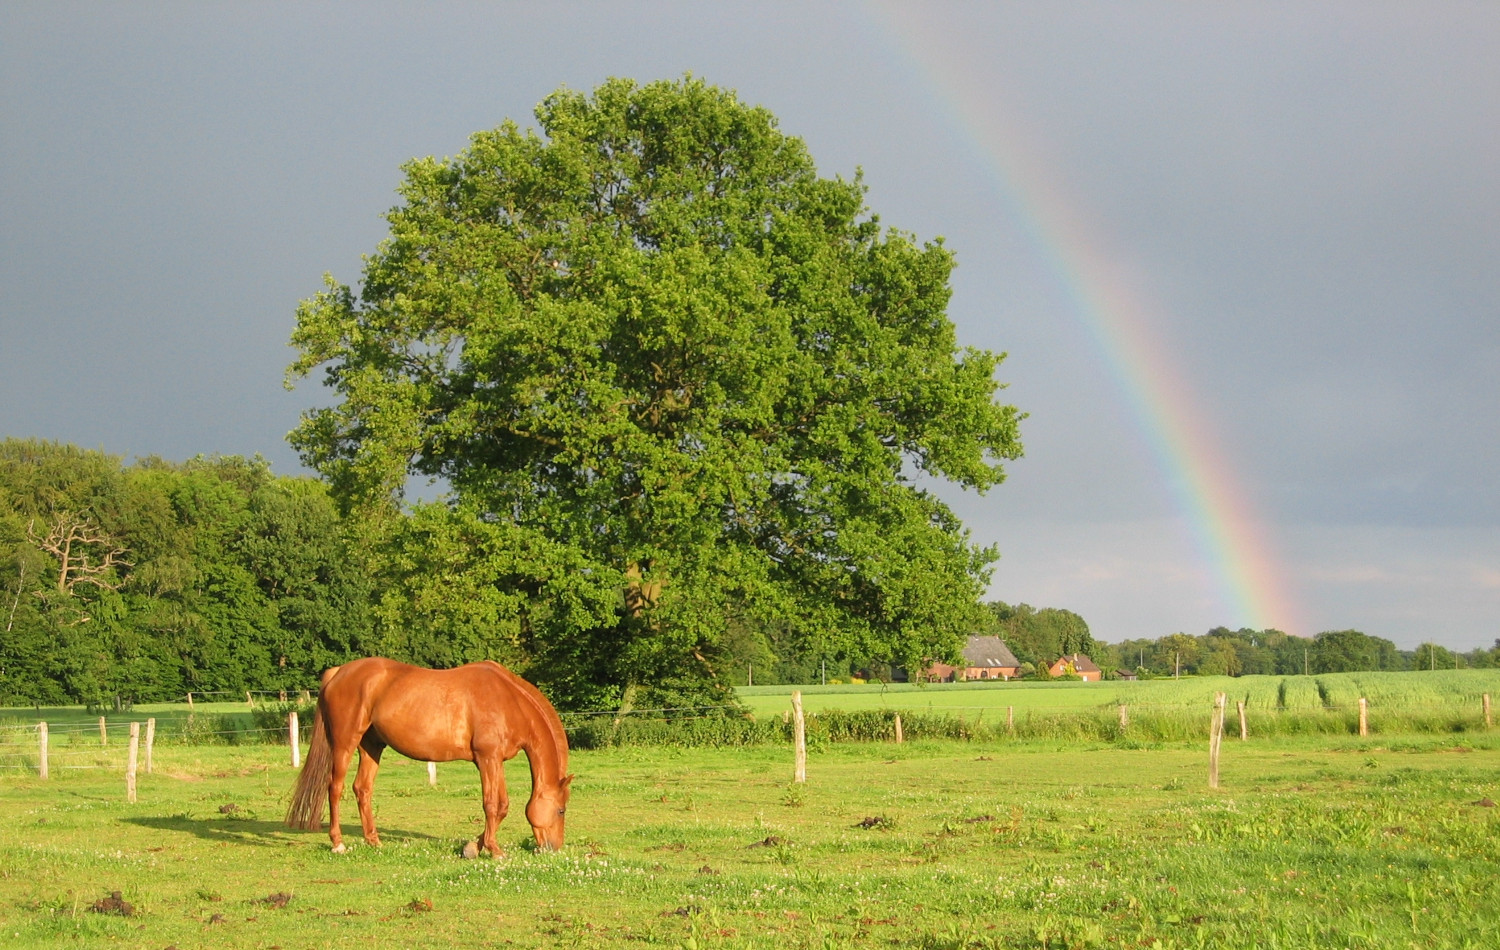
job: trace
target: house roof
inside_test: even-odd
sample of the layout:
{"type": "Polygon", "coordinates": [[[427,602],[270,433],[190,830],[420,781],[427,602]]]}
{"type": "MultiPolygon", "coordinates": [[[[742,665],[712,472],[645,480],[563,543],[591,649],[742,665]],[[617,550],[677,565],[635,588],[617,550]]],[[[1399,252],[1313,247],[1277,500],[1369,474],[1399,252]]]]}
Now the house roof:
{"type": "Polygon", "coordinates": [[[1089,672],[1102,672],[1100,669],[1087,655],[1075,653],[1071,655],[1065,655],[1053,664],[1054,668],[1059,663],[1066,661],[1072,662],[1075,671],[1080,673],[1089,672]]]}
{"type": "Polygon", "coordinates": [[[1019,662],[1001,638],[994,636],[970,636],[962,654],[967,667],[1016,668],[1020,666],[1019,662]]]}

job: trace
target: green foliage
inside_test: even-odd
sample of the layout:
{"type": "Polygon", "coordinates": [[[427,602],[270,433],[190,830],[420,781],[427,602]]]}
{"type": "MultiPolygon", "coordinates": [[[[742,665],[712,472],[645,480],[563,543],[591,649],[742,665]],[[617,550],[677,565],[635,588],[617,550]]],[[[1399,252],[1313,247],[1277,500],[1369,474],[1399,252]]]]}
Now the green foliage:
{"type": "Polygon", "coordinates": [[[250,710],[250,718],[254,729],[263,735],[273,736],[276,742],[287,740],[289,715],[295,711],[298,716],[300,729],[305,731],[311,727],[316,711],[316,701],[293,701],[292,700],[257,704],[250,710]]]}
{"type": "MultiPolygon", "coordinates": [[[[641,85],[613,79],[588,95],[560,89],[537,107],[538,134],[509,124],[476,135],[456,158],[408,162],[388,237],[368,260],[359,292],[334,281],[299,308],[291,380],[323,368],[340,401],[308,412],[291,439],[343,504],[393,533],[403,487],[411,474],[443,478],[453,489],[450,527],[437,512],[422,512],[442,559],[396,544],[413,562],[384,606],[386,630],[416,605],[415,637],[424,637],[422,613],[489,623],[565,707],[661,702],[667,694],[719,699],[752,642],[734,626],[782,641],[773,654],[849,657],[916,668],[925,658],[954,654],[978,621],[977,602],[995,552],[975,547],[951,510],[918,480],[932,476],[982,491],[1003,480],[1001,462],[1019,455],[1016,410],[996,403],[998,354],[958,347],[946,310],[953,257],[940,242],[920,244],[867,215],[861,182],[820,178],[802,141],[779,131],[773,116],[697,79],[641,85]],[[477,537],[476,546],[446,544],[455,533],[477,537]]],[[[482,635],[458,634],[460,655],[485,647],[482,635]]]]}
{"type": "Polygon", "coordinates": [[[1321,632],[1315,639],[1311,653],[1311,672],[1316,673],[1363,671],[1400,668],[1395,647],[1390,641],[1372,637],[1355,630],[1321,632]]]}
{"type": "Polygon", "coordinates": [[[0,442],[0,591],[4,591],[4,635],[0,642],[0,702],[83,702],[102,708],[205,691],[308,687],[322,669],[359,652],[368,636],[370,583],[328,492],[316,481],[273,476],[264,460],[229,457],[196,458],[180,465],[149,457],[126,468],[117,457],[48,442],[10,439],[0,442]]]}
{"type": "Polygon", "coordinates": [[[727,748],[782,742],[790,735],[786,726],[777,719],[758,720],[745,716],[708,715],[677,718],[628,717],[616,723],[611,717],[565,718],[570,747],[577,749],[595,749],[621,746],[727,748]]]}
{"type": "Polygon", "coordinates": [[[1001,637],[1019,660],[1036,664],[1038,668],[1051,663],[1061,656],[1077,653],[1098,659],[1096,654],[1103,645],[1094,640],[1084,619],[1070,610],[1054,608],[1036,608],[1024,603],[1012,606],[1000,601],[989,603],[989,622],[980,632],[1001,637]]]}
{"type": "Polygon", "coordinates": [[[1463,664],[1481,668],[1491,664],[1489,651],[1474,651],[1474,663],[1467,664],[1446,649],[1425,644],[1414,654],[1400,652],[1391,641],[1353,630],[1327,631],[1311,639],[1293,636],[1274,629],[1259,630],[1216,627],[1201,637],[1179,632],[1156,640],[1132,640],[1106,647],[1095,658],[1104,670],[1139,667],[1148,674],[1167,675],[1181,675],[1228,676],[1281,674],[1286,675],[1372,671],[1397,671],[1422,668],[1429,662],[1449,670],[1463,664]]]}
{"type": "Polygon", "coordinates": [[[240,745],[284,739],[261,731],[256,725],[246,721],[245,717],[234,714],[192,713],[178,723],[175,731],[163,731],[164,740],[193,746],[240,745]]]}

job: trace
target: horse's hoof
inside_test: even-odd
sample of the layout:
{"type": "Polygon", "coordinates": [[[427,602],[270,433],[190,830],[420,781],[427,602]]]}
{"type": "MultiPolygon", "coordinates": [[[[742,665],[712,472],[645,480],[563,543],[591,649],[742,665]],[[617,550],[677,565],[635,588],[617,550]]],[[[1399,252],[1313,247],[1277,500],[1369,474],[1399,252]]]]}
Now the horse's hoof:
{"type": "Polygon", "coordinates": [[[347,847],[342,843],[333,846],[331,850],[333,854],[342,854],[347,852],[347,847]]]}

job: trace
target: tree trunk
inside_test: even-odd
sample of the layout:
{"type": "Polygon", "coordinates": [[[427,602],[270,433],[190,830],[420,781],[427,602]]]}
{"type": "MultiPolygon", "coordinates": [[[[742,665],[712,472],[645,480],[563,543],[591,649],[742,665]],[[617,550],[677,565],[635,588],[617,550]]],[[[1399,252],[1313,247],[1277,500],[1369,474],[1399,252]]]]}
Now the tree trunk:
{"type": "Polygon", "coordinates": [[[617,732],[623,720],[633,709],[635,697],[638,686],[633,680],[626,685],[621,697],[620,703],[613,721],[613,729],[617,732]]]}

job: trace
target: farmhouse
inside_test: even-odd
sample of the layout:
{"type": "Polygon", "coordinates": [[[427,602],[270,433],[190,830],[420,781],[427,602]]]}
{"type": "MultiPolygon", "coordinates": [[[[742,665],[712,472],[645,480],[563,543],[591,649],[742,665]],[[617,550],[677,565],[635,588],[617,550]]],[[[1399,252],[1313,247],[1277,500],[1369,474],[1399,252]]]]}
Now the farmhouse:
{"type": "Polygon", "coordinates": [[[1076,653],[1061,657],[1050,666],[1049,671],[1051,676],[1056,677],[1069,674],[1076,674],[1083,680],[1087,682],[1099,682],[1102,678],[1102,670],[1086,655],[1076,653]]]}
{"type": "Polygon", "coordinates": [[[937,662],[926,672],[929,679],[940,682],[950,682],[958,679],[967,680],[987,680],[1000,679],[1007,680],[1018,676],[1020,663],[1001,638],[993,636],[970,636],[962,654],[962,665],[957,667],[937,662]]]}

